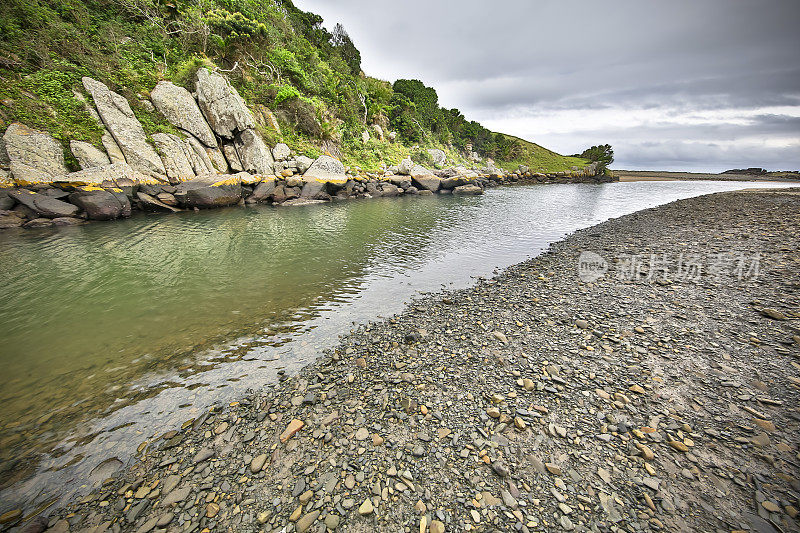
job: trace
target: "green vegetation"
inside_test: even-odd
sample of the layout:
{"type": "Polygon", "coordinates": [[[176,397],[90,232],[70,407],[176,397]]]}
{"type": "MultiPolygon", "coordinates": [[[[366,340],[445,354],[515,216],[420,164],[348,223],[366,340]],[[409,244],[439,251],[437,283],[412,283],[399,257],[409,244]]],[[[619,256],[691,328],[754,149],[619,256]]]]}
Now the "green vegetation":
{"type": "Polygon", "coordinates": [[[517,142],[521,147],[519,154],[516,157],[508,159],[500,158],[497,162],[502,168],[515,169],[520,165],[529,166],[533,172],[551,173],[560,172],[569,172],[573,166],[582,168],[588,164],[587,160],[578,156],[563,156],[534,143],[529,142],[509,135],[504,136],[517,142]]]}
{"type": "Polygon", "coordinates": [[[581,157],[590,161],[598,163],[598,167],[601,171],[605,172],[607,168],[614,160],[614,153],[613,148],[608,144],[600,145],[593,146],[587,149],[577,157],[581,157]]]}
{"type": "Polygon", "coordinates": [[[281,131],[265,127],[261,131],[270,143],[282,141],[310,155],[324,153],[331,143],[341,151],[344,163],[375,171],[384,163],[390,165],[409,155],[426,159],[426,148],[441,148],[453,162],[467,163],[471,152],[491,158],[508,170],[522,164],[537,170],[555,171],[588,164],[584,159],[564,157],[517,138],[489,131],[476,122],[467,120],[459,110],[440,108],[436,91],[417,80],[397,80],[394,84],[366,76],[361,70],[361,55],[344,28],[338,24],[329,33],[319,15],[302,11],[286,0],[4,0],[0,5],[0,134],[14,120],[50,132],[66,146],[69,139],[85,140],[99,146],[101,132],[76,94],[85,94],[80,82],[82,76],[92,76],[126,97],[148,133],[175,131],[158,113],[151,112],[143,102],[159,80],[166,79],[192,90],[195,73],[202,66],[222,69],[251,107],[269,109],[277,119],[281,131]],[[372,126],[378,125],[385,134],[384,140],[379,139],[372,126]],[[373,136],[367,143],[361,139],[365,129],[373,136]],[[388,131],[397,132],[396,143],[388,140],[388,131]]]}

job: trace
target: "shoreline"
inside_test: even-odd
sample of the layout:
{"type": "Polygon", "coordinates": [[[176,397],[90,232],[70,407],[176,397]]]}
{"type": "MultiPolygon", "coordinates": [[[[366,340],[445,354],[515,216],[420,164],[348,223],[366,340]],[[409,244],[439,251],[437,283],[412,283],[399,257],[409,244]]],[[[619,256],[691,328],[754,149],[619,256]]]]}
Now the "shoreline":
{"type": "Polygon", "coordinates": [[[797,174],[784,176],[776,175],[766,175],[723,173],[718,174],[668,171],[642,171],[616,170],[612,172],[621,182],[640,181],[731,181],[754,182],[771,182],[792,184],[800,182],[800,178],[797,174]]]}
{"type": "MultiPolygon", "coordinates": [[[[648,351],[665,352],[655,330],[659,322],[600,313],[578,299],[589,297],[613,301],[620,283],[579,284],[573,270],[557,268],[575,264],[575,252],[581,245],[605,251],[624,244],[624,238],[651,229],[647,219],[666,219],[678,230],[700,237],[714,228],[688,228],[683,210],[707,218],[703,204],[730,203],[738,212],[755,209],[737,195],[750,194],[760,203],[780,199],[797,207],[796,196],[768,190],[707,195],[634,213],[574,233],[535,258],[508,268],[491,280],[481,280],[472,288],[426,296],[409,304],[406,311],[382,321],[364,325],[298,375],[166,434],[164,440],[151,443],[135,464],[77,508],[72,531],[117,515],[124,519],[106,528],[143,531],[183,521],[197,528],[223,525],[276,531],[289,522],[301,531],[346,518],[351,531],[387,530],[402,524],[417,529],[422,516],[433,532],[441,523],[446,530],[510,528],[517,522],[530,531],[557,525],[567,530],[587,524],[586,516],[613,524],[628,519],[612,495],[646,514],[643,524],[651,528],[675,518],[675,494],[664,493],[651,478],[666,477],[664,461],[693,456],[664,438],[691,440],[693,449],[725,439],[697,428],[672,427],[678,413],[665,415],[666,436],[640,413],[661,385],[646,374],[633,375],[627,363],[641,364],[648,351]],[[586,402],[608,413],[600,427],[579,428],[586,420],[562,409],[562,403],[586,402]],[[580,459],[598,445],[626,455],[619,461],[606,450],[594,473],[580,459]],[[296,419],[307,426],[283,443],[279,435],[296,419]],[[629,470],[645,472],[617,485],[613,480],[629,470]],[[578,298],[561,311],[565,294],[578,298]],[[658,452],[655,462],[638,444],[658,452]],[[625,322],[625,330],[612,324],[617,318],[625,322]],[[582,378],[593,385],[580,392],[582,378]],[[449,471],[457,465],[469,476],[449,471]],[[602,351],[602,360],[588,357],[602,351]]],[[[696,299],[699,286],[632,282],[629,288],[644,299],[649,291],[658,292],[663,306],[671,289],[696,299]]],[[[797,453],[797,439],[786,429],[768,431],[797,453]]],[[[708,449],[686,462],[692,476],[691,464],[706,466],[708,449]]],[[[775,411],[775,404],[753,401],[756,410],[775,411]]],[[[649,306],[635,300],[636,314],[642,314],[649,306]]],[[[62,532],[66,524],[53,518],[49,523],[62,532]]],[[[680,246],[673,240],[652,240],[664,246],[680,246]]],[[[679,472],[678,482],[692,479],[679,472]]]]}
{"type": "Polygon", "coordinates": [[[111,221],[129,218],[135,211],[163,214],[259,204],[270,204],[280,208],[358,199],[438,194],[481,195],[486,188],[520,184],[606,183],[618,180],[607,176],[582,173],[507,173],[500,171],[482,174],[462,168],[450,168],[417,174],[395,174],[378,177],[374,175],[343,175],[334,179],[291,174],[262,176],[243,172],[231,175],[219,174],[171,184],[141,177],[137,179],[123,178],[107,180],[99,184],[42,183],[17,187],[0,187],[0,230],[46,228],[81,225],[88,222],[111,221]]]}

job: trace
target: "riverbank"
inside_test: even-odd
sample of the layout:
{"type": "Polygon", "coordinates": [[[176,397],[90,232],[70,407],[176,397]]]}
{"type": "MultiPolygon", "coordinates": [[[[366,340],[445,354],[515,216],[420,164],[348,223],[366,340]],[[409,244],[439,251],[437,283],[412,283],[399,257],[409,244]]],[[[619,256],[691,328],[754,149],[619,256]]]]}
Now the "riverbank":
{"type": "Polygon", "coordinates": [[[780,182],[800,182],[800,175],[783,172],[779,173],[773,172],[761,175],[757,175],[745,173],[721,173],[717,174],[707,173],[678,172],[658,171],[642,171],[614,170],[613,175],[623,182],[632,181],[651,181],[684,180],[723,181],[780,182]]]}
{"type": "MultiPolygon", "coordinates": [[[[105,524],[101,529],[147,531],[167,527],[198,532],[204,528],[278,531],[291,522],[302,531],[334,526],[351,531],[418,529],[421,519],[434,531],[584,528],[593,524],[641,529],[702,530],[766,527],[757,514],[787,530],[795,529],[798,447],[796,390],[798,353],[796,264],[798,247],[797,194],[762,191],[720,194],[675,202],[579,231],[544,254],[471,288],[417,300],[403,314],[360,328],[298,376],[194,420],[143,447],[136,463],[74,507],[67,521],[48,520],[57,532],[105,524]],[[578,279],[578,256],[586,250],[602,254],[610,270],[593,284],[578,279]],[[648,277],[650,254],[667,254],[668,278],[648,277]],[[688,271],[679,277],[676,262],[681,252],[688,271]],[[728,252],[726,268],[719,272],[718,254],[728,252]],[[628,263],[636,255],[642,264],[628,263]]],[[[100,483],[111,473],[100,467],[90,481],[100,483]]],[[[603,263],[586,260],[583,274],[592,276],[590,265],[603,263]]]]}
{"type": "MultiPolygon", "coordinates": [[[[94,184],[84,185],[73,183],[40,183],[24,187],[0,187],[0,229],[21,228],[25,229],[80,225],[88,221],[108,221],[128,218],[135,212],[167,213],[266,203],[277,206],[298,206],[342,200],[439,194],[448,194],[468,196],[483,194],[487,188],[513,184],[609,183],[616,179],[587,172],[544,174],[527,170],[511,173],[496,169],[477,170],[454,166],[443,170],[430,170],[415,164],[409,159],[379,175],[350,172],[336,159],[326,155],[297,167],[299,157],[290,159],[287,147],[285,160],[278,160],[285,168],[280,175],[262,175],[239,172],[235,174],[207,176],[185,181],[163,182],[149,178],[131,169],[114,165],[109,165],[109,175],[118,174],[123,177],[103,179],[94,184]]],[[[96,182],[103,170],[91,170],[96,182]]]]}

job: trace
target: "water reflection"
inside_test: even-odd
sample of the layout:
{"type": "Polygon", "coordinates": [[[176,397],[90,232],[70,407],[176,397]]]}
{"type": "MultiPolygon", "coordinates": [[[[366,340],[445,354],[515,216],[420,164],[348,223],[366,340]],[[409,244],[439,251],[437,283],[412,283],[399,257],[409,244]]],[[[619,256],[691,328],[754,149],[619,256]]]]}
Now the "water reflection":
{"type": "Polygon", "coordinates": [[[210,404],[228,401],[275,380],[278,368],[297,370],[349,329],[350,325],[401,310],[402,302],[420,291],[434,291],[443,285],[466,286],[473,277],[533,256],[562,235],[611,217],[706,192],[742,188],[741,184],[716,182],[644,182],[601,185],[534,186],[494,189],[482,197],[443,196],[356,201],[295,208],[252,207],[161,216],[139,216],[120,222],[0,234],[0,267],[4,273],[4,296],[0,301],[0,360],[6,372],[0,390],[0,458],[4,500],[44,501],[54,486],[77,487],[95,465],[110,457],[128,458],[142,441],[204,411],[210,404]]]}

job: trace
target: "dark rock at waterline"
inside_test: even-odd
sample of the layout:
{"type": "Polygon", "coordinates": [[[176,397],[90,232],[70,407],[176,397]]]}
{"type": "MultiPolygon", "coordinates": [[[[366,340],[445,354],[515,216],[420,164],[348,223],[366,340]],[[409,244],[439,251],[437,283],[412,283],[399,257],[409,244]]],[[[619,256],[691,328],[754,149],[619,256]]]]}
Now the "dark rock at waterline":
{"type": "Polygon", "coordinates": [[[77,214],[80,209],[76,206],[71,204],[51,197],[24,189],[10,192],[9,196],[40,215],[45,218],[68,217],[77,214]]]}
{"type": "Polygon", "coordinates": [[[468,184],[470,180],[464,176],[453,176],[441,180],[441,188],[451,190],[457,187],[462,186],[468,184]]]}
{"type": "Polygon", "coordinates": [[[5,191],[0,190],[0,210],[8,210],[12,208],[16,203],[16,201],[8,195],[9,194],[5,191]]]}
{"type": "Polygon", "coordinates": [[[320,195],[324,194],[325,183],[315,179],[307,179],[302,188],[300,195],[303,198],[313,199],[317,199],[320,195]]]}
{"type": "Polygon", "coordinates": [[[413,185],[421,189],[429,190],[435,192],[439,190],[441,183],[441,179],[431,174],[421,174],[419,175],[412,175],[412,181],[413,185]]]}
{"type": "Polygon", "coordinates": [[[119,188],[117,191],[104,189],[99,189],[95,187],[83,187],[69,195],[70,202],[78,206],[84,210],[90,219],[97,220],[111,220],[123,217],[129,217],[131,214],[131,205],[126,195],[119,188]]]}
{"type": "Polygon", "coordinates": [[[479,186],[475,185],[463,185],[453,189],[453,194],[458,195],[481,195],[484,191],[479,186]]]}
{"type": "Polygon", "coordinates": [[[213,181],[204,179],[186,181],[177,185],[174,195],[178,202],[185,207],[202,209],[235,205],[242,199],[242,188],[240,183],[232,181],[213,181]]]}
{"type": "Polygon", "coordinates": [[[400,195],[400,189],[396,185],[389,183],[383,183],[381,186],[381,192],[382,196],[388,197],[392,197],[400,195]]]}
{"type": "Polygon", "coordinates": [[[167,204],[148,194],[141,192],[137,192],[136,194],[138,201],[138,205],[141,210],[148,211],[161,211],[178,212],[180,209],[167,204]]]}
{"type": "Polygon", "coordinates": [[[5,229],[17,227],[21,226],[25,222],[25,218],[15,211],[0,211],[0,229],[5,229]]]}

